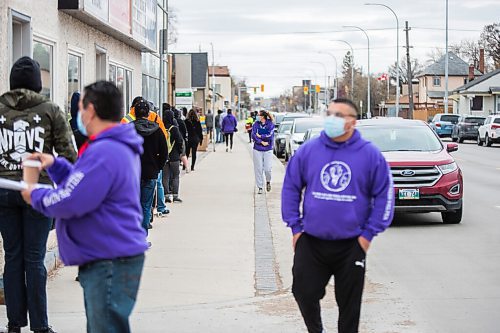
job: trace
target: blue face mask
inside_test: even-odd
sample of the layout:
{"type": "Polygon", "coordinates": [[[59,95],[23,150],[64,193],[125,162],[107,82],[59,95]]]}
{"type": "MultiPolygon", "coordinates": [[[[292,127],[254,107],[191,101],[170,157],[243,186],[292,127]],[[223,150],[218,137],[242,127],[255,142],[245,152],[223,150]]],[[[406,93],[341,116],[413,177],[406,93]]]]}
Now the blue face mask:
{"type": "Polygon", "coordinates": [[[77,125],[78,129],[82,135],[87,136],[88,136],[88,134],[86,128],[83,123],[81,116],[81,111],[78,111],[77,118],[77,125]]]}
{"type": "Polygon", "coordinates": [[[324,123],[324,129],[327,136],[331,138],[336,138],[341,136],[346,133],[345,132],[345,124],[346,122],[344,118],[337,117],[333,116],[327,116],[324,123]]]}

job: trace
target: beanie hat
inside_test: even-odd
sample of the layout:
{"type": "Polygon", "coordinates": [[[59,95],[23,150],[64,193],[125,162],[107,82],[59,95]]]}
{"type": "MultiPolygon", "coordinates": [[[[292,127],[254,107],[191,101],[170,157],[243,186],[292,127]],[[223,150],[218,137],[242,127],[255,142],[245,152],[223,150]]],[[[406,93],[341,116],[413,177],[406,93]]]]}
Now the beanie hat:
{"type": "Polygon", "coordinates": [[[42,89],[42,85],[40,67],[37,61],[34,60],[29,57],[25,56],[17,60],[14,64],[11,70],[10,77],[10,88],[11,90],[23,88],[39,93],[42,89]]]}

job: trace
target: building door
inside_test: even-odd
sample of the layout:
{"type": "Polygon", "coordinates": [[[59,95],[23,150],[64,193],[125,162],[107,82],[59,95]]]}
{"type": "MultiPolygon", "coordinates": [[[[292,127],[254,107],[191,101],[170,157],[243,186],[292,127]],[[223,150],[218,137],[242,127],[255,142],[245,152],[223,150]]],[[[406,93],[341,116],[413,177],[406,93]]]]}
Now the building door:
{"type": "Polygon", "coordinates": [[[103,80],[107,80],[107,57],[107,50],[101,47],[96,45],[96,81],[103,80]]]}

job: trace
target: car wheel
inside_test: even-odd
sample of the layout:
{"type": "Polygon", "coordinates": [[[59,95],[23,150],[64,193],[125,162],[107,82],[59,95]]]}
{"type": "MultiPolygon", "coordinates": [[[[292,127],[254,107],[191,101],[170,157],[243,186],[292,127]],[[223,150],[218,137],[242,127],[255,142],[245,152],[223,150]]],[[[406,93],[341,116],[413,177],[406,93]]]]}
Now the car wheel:
{"type": "Polygon", "coordinates": [[[477,144],[478,146],[482,146],[483,144],[482,140],[481,139],[480,135],[478,135],[477,138],[477,144]]]}
{"type": "Polygon", "coordinates": [[[443,212],[441,213],[443,222],[445,224],[458,224],[461,222],[462,218],[462,216],[463,208],[459,208],[461,209],[451,212],[443,212]]]}
{"type": "Polygon", "coordinates": [[[491,147],[492,146],[492,142],[490,138],[489,137],[488,132],[485,137],[485,144],[487,147],[491,147]]]}

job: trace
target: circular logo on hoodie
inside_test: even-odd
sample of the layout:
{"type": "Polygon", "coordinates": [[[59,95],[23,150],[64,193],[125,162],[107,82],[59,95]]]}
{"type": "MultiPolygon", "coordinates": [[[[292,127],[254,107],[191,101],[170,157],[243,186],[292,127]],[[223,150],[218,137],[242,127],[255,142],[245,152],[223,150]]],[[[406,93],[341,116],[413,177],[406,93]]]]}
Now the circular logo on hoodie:
{"type": "Polygon", "coordinates": [[[323,187],[329,191],[334,192],[340,192],[344,190],[349,186],[352,176],[350,167],[346,163],[339,161],[334,161],[324,166],[321,172],[321,180],[323,187]]]}

